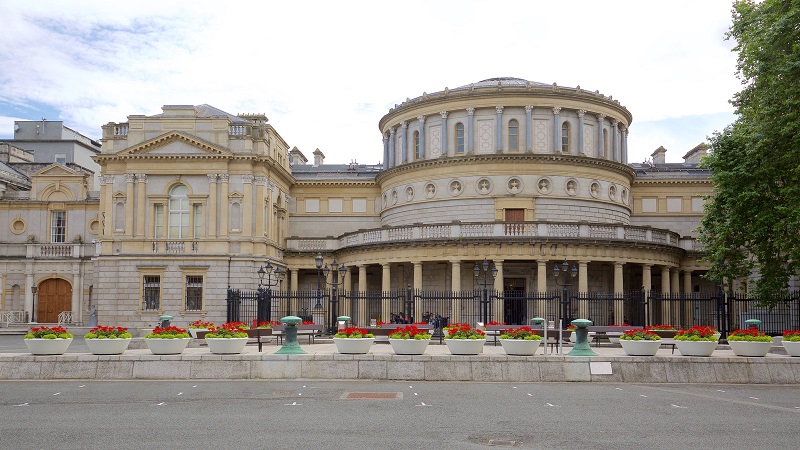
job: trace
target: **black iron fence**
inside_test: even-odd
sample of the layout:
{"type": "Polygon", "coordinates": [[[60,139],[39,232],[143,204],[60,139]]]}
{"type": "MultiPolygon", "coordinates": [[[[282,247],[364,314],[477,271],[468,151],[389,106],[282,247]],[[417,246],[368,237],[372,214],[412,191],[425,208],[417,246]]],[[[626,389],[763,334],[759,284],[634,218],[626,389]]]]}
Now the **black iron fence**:
{"type": "Polygon", "coordinates": [[[759,329],[776,336],[786,329],[800,329],[800,291],[783,295],[773,307],[759,306],[759,300],[739,293],[690,293],[662,294],[657,291],[620,293],[557,291],[543,293],[484,290],[455,292],[447,291],[400,290],[384,292],[350,292],[339,290],[280,291],[263,289],[252,291],[229,289],[227,300],[227,320],[248,322],[275,321],[287,315],[294,315],[332,329],[338,316],[349,315],[355,324],[365,325],[383,320],[398,324],[420,322],[431,323],[440,327],[455,321],[471,323],[498,321],[507,324],[529,324],[532,318],[540,317],[557,326],[560,319],[565,325],[577,318],[587,318],[597,325],[639,325],[668,324],[678,328],[687,328],[696,325],[714,325],[725,335],[732,330],[745,327],[745,319],[758,319],[763,322],[759,329]]]}

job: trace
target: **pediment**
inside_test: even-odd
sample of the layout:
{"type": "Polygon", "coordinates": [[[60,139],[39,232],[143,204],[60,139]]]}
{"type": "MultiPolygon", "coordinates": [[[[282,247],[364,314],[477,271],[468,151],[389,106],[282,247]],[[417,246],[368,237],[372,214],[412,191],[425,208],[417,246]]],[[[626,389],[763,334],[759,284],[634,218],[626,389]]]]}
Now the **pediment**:
{"type": "Polygon", "coordinates": [[[148,156],[205,156],[209,155],[224,156],[234,156],[230,151],[219,146],[191,135],[176,131],[172,131],[128,148],[117,153],[118,156],[131,156],[135,155],[148,156]]]}
{"type": "Polygon", "coordinates": [[[54,176],[75,175],[79,175],[79,173],[65,166],[58,164],[54,163],[34,173],[35,176],[54,176]]]}

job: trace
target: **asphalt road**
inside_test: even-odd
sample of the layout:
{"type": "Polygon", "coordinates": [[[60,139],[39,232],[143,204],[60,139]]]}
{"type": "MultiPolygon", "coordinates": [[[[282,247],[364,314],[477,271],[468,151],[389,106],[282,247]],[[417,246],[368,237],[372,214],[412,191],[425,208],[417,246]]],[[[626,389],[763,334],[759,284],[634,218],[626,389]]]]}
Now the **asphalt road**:
{"type": "Polygon", "coordinates": [[[599,383],[490,383],[297,381],[4,381],[0,382],[0,449],[165,448],[193,448],[318,449],[322,448],[407,449],[564,448],[574,449],[711,448],[797,448],[796,428],[800,420],[800,389],[794,386],[756,385],[646,385],[599,383]]]}

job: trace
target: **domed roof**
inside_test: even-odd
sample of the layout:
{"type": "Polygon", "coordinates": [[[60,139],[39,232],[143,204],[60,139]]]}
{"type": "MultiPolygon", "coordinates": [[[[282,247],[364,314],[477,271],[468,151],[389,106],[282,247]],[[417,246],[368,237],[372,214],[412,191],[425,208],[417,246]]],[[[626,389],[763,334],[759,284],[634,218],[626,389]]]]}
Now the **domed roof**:
{"type": "Polygon", "coordinates": [[[459,86],[453,90],[489,87],[526,87],[531,86],[540,87],[544,87],[553,86],[545,83],[534,82],[519,78],[513,77],[494,77],[470,84],[471,85],[459,86]]]}

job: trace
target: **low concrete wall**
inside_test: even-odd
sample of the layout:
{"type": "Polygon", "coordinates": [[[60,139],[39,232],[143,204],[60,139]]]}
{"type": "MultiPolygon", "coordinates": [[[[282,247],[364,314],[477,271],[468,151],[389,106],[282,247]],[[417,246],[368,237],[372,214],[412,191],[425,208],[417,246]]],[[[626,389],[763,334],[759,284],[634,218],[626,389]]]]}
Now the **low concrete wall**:
{"type": "Polygon", "coordinates": [[[463,356],[441,355],[404,356],[385,354],[349,355],[335,354],[281,355],[261,353],[246,353],[239,355],[218,355],[202,353],[161,356],[146,354],[125,354],[117,356],[99,356],[81,353],[69,354],[58,356],[35,356],[23,354],[0,354],[0,379],[345,379],[511,382],[625,382],[648,383],[740,383],[793,384],[800,383],[800,358],[782,357],[759,358],[721,357],[708,358],[679,356],[655,357],[580,357],[546,356],[518,357],[491,355],[463,356]]]}

